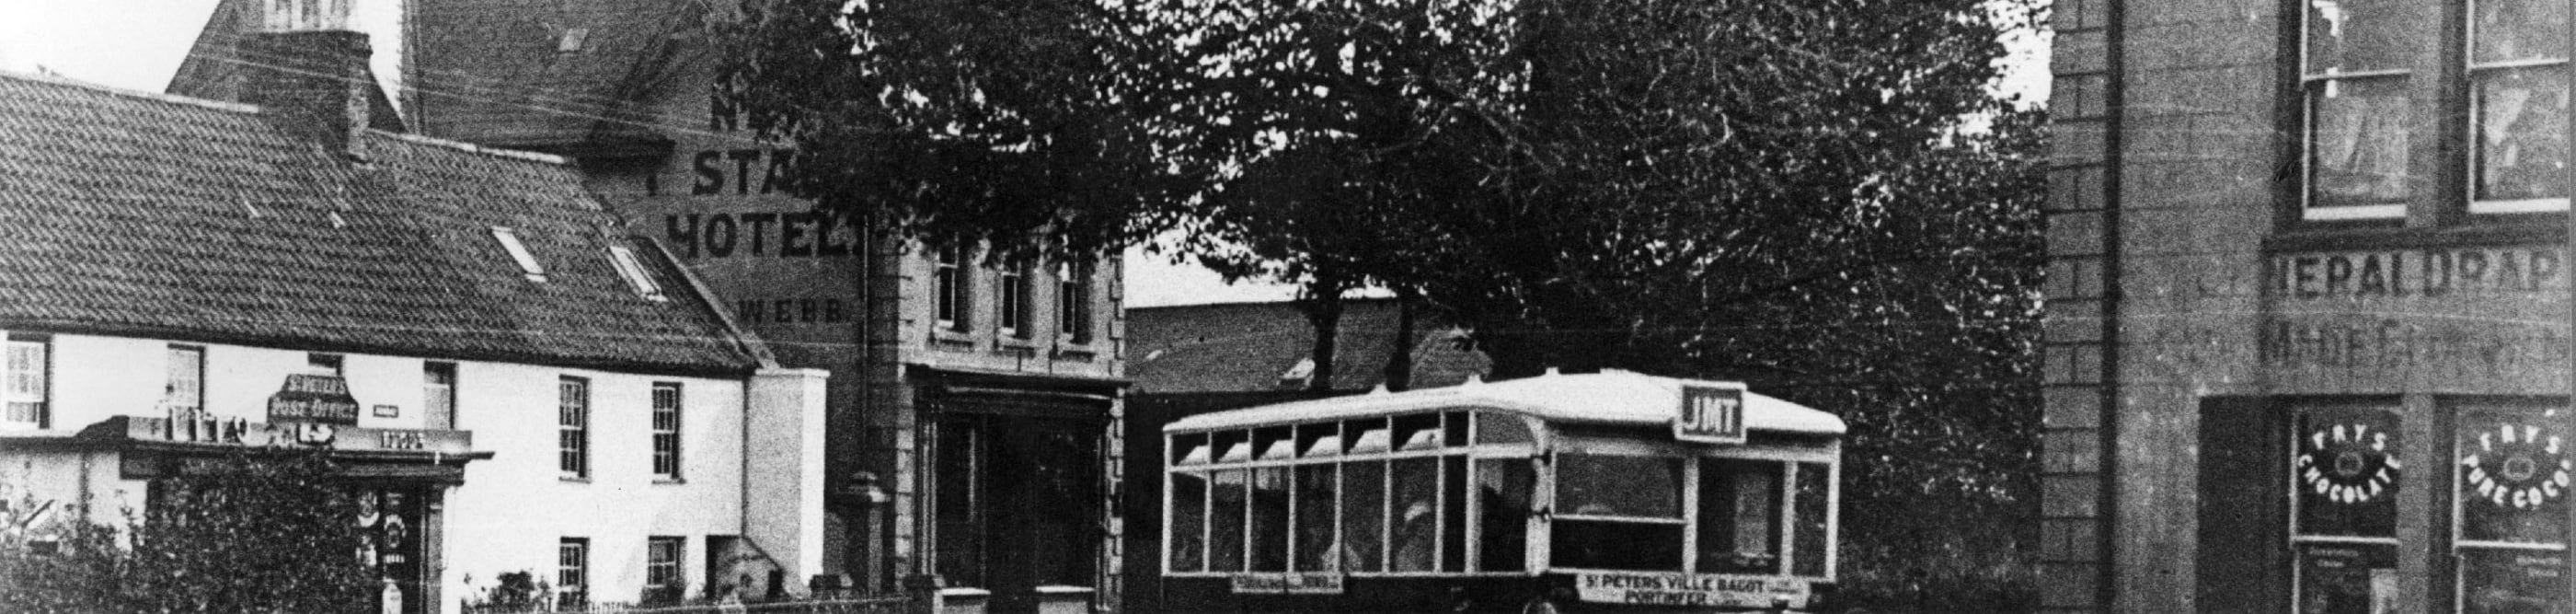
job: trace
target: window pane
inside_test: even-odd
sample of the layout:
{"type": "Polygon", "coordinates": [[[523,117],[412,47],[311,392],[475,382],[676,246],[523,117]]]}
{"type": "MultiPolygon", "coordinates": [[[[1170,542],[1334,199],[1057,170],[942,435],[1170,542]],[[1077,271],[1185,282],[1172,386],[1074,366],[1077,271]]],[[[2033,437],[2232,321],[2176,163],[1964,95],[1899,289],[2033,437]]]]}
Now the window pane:
{"type": "Polygon", "coordinates": [[[1432,571],[1436,562],[1438,533],[1438,463],[1436,458],[1406,458],[1391,461],[1391,517],[1393,557],[1391,572],[1432,571]]]}
{"type": "Polygon", "coordinates": [[[2309,143],[2312,206],[2321,207],[2402,204],[2407,197],[2407,159],[2411,121],[2405,79],[2401,77],[2332,80],[2310,84],[2311,133],[2309,143]]]}
{"type": "Polygon", "coordinates": [[[1226,470],[1213,473],[1210,551],[1208,571],[1242,571],[1244,567],[1246,496],[1245,492],[1248,472],[1244,470],[1226,470]]]}
{"type": "Polygon", "coordinates": [[[2308,74],[2406,69],[2413,54],[2431,45],[2434,31],[2424,19],[2432,15],[2417,16],[2407,0],[2309,0],[2306,16],[2308,74]]]}
{"type": "Polygon", "coordinates": [[[1478,569],[1488,571],[1517,571],[1525,568],[1528,519],[1534,472],[1530,460],[1521,458],[1479,459],[1476,466],[1479,533],[1478,569]]]}
{"type": "Polygon", "coordinates": [[[2476,71],[2478,131],[2476,181],[2477,200],[2518,200],[2566,198],[2568,82],[2564,64],[2529,68],[2476,71]]]}
{"type": "Polygon", "coordinates": [[[1338,569],[1333,544],[1337,523],[1336,510],[1338,506],[1335,469],[1336,464],[1301,465],[1295,469],[1296,488],[1295,549],[1295,569],[1301,571],[1332,571],[1338,569]]]}
{"type": "Polygon", "coordinates": [[[2564,0],[2473,0],[2476,9],[2473,25],[2474,51],[2473,63],[2566,57],[2567,15],[2568,3],[2564,0]]]}
{"type": "Polygon", "coordinates": [[[1250,570],[1255,571],[1285,571],[1288,555],[1288,524],[1290,509],[1288,475],[1287,468],[1274,467],[1253,470],[1251,509],[1252,552],[1250,570]]]}
{"type": "Polygon", "coordinates": [[[1477,413],[1478,443],[1527,443],[1533,439],[1526,422],[1517,415],[1500,412],[1487,411],[1477,413]]]}
{"type": "Polygon", "coordinates": [[[1680,518],[1680,462],[1679,458],[1566,454],[1559,457],[1558,478],[1558,514],[1680,518]]]}
{"type": "Polygon", "coordinates": [[[2576,460],[2571,462],[2563,430],[2555,425],[2564,420],[2557,412],[2522,408],[2482,408],[2464,411],[2458,424],[2459,490],[2455,498],[2460,509],[2462,540],[2497,541],[2535,544],[2564,544],[2567,540],[2568,498],[2572,471],[2576,471],[2576,460]]]}
{"type": "Polygon", "coordinates": [[[1779,571],[1779,518],[1782,508],[1778,501],[1783,465],[1777,463],[1708,459],[1702,465],[1700,476],[1698,571],[1713,573],[1775,573],[1779,571]]]}
{"type": "Polygon", "coordinates": [[[2398,586],[2395,546],[2387,544],[2303,544],[2297,550],[2298,596],[2297,612],[2327,614],[2375,614],[2402,611],[2396,607],[2398,586]]]}
{"type": "Polygon", "coordinates": [[[2293,460],[2297,535],[2329,536],[2395,537],[2395,500],[2402,463],[2397,461],[2400,442],[2395,416],[2384,410],[2355,408],[2319,408],[2302,413],[2297,426],[2297,455],[2293,460]]]}
{"type": "Polygon", "coordinates": [[[1827,533],[1829,497],[1833,484],[1829,465],[1814,463],[1796,464],[1797,491],[1795,497],[1796,533],[1793,537],[1794,574],[1804,576],[1826,576],[1828,552],[1827,533]]]}
{"type": "Polygon", "coordinates": [[[1342,540],[1346,570],[1359,572],[1380,571],[1384,540],[1386,464],[1381,461],[1348,462],[1344,467],[1344,507],[1342,540]]]}
{"type": "Polygon", "coordinates": [[[1177,572],[1198,571],[1202,569],[1205,540],[1204,506],[1206,505],[1207,485],[1205,477],[1198,473],[1176,472],[1171,474],[1172,486],[1169,544],[1171,570],[1177,572]]]}
{"type": "Polygon", "coordinates": [[[2563,552],[2483,550],[2465,550],[2461,556],[2463,614],[2516,614],[2528,612],[2567,612],[2569,603],[2565,595],[2566,558],[2563,552]]]}
{"type": "Polygon", "coordinates": [[[169,347],[167,354],[167,371],[165,399],[170,406],[183,409],[196,409],[202,407],[202,393],[203,349],[191,347],[169,347]]]}
{"type": "Polygon", "coordinates": [[[1467,545],[1467,487],[1466,458],[1462,456],[1445,456],[1440,458],[1444,495],[1442,499],[1442,531],[1440,565],[1441,571],[1464,571],[1467,545]]]}
{"type": "Polygon", "coordinates": [[[1550,536],[1551,566],[1564,568],[1681,571],[1683,527],[1677,524],[1649,524],[1629,522],[1571,520],[1560,518],[1553,523],[1550,536]]]}

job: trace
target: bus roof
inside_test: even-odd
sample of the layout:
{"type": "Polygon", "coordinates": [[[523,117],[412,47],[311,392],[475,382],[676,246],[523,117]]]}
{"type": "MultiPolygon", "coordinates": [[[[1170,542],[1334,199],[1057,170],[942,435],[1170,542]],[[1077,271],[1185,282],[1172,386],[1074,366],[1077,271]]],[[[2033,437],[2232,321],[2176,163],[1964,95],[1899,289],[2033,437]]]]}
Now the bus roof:
{"type": "MultiPolygon", "coordinates": [[[[1577,423],[1646,426],[1669,425],[1678,416],[1684,384],[1745,389],[1742,383],[1660,377],[1609,369],[1597,374],[1551,375],[1486,383],[1472,381],[1459,386],[1301,401],[1195,415],[1165,425],[1165,432],[1198,431],[1332,420],[1371,415],[1453,407],[1488,407],[1523,413],[1554,423],[1577,423]]],[[[1843,435],[1845,423],[1830,413],[1745,390],[1744,426],[1751,431],[1820,435],[1843,435]]]]}

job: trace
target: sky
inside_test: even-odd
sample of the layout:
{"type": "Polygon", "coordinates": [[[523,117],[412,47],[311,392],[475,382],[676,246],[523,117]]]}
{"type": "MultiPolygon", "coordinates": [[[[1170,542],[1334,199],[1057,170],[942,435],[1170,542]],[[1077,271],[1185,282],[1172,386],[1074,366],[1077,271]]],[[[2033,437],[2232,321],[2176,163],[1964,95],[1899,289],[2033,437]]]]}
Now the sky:
{"type": "MultiPolygon", "coordinates": [[[[0,0],[0,70],[27,72],[41,71],[118,88],[156,92],[163,90],[215,6],[217,0],[0,0]]],[[[1130,307],[1283,300],[1293,297],[1295,288],[1276,284],[1226,284],[1217,274],[1192,264],[1176,264],[1165,258],[1130,249],[1127,259],[1126,304],[1130,307]]],[[[354,0],[353,19],[364,31],[375,32],[375,73],[387,77],[398,75],[399,41],[383,34],[397,31],[399,0],[354,0]]],[[[2038,36],[2015,42],[2016,52],[2005,88],[2035,100],[2045,100],[2047,87],[2045,41],[2038,36]]]]}

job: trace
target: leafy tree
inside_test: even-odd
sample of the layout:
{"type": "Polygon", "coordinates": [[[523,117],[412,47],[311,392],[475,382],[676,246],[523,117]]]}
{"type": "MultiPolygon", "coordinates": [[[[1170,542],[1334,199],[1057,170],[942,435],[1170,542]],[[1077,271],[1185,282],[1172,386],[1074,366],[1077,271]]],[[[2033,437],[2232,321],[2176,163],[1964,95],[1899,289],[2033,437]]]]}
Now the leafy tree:
{"type": "Polygon", "coordinates": [[[19,612],[135,612],[140,613],[335,612],[372,610],[382,592],[376,572],[359,556],[371,539],[358,524],[359,507],[349,488],[331,476],[331,464],[318,454],[244,454],[225,459],[204,471],[157,480],[154,502],[124,529],[90,524],[79,509],[64,510],[48,529],[13,534],[0,542],[0,610],[19,612]],[[37,534],[53,536],[42,543],[29,538],[37,534]]]}
{"type": "MultiPolygon", "coordinates": [[[[750,114],[811,153],[797,180],[804,191],[878,194],[873,211],[896,228],[995,239],[1097,224],[1085,237],[1148,237],[1176,229],[1188,234],[1178,246],[1231,274],[1298,282],[1318,329],[1330,329],[1337,299],[1349,287],[1381,286],[1455,313],[1507,376],[1611,368],[1734,379],[1821,407],[1840,409],[1853,428],[1848,533],[1859,566],[1904,566],[1933,552],[1981,552],[1952,573],[2014,558],[2016,519],[2034,501],[2040,121],[1992,92],[2007,29],[2030,27],[2036,7],[1988,0],[964,0],[811,5],[733,31],[742,42],[732,84],[750,114]],[[992,139],[976,156],[1042,159],[1126,186],[1117,197],[1055,199],[1039,207],[1053,217],[987,215],[1029,200],[861,182],[873,158],[838,153],[876,147],[897,160],[925,141],[968,144],[980,123],[949,121],[869,124],[894,136],[820,126],[873,113],[910,113],[913,105],[1010,118],[1061,117],[1062,132],[1102,145],[1041,157],[1023,138],[992,139]],[[932,91],[908,96],[893,111],[853,110],[870,106],[850,93],[932,91]],[[1037,80],[991,77],[1045,69],[1096,72],[1037,80]],[[1925,535],[1979,535],[1980,543],[1926,541],[1925,535]],[[975,23],[981,12],[1013,13],[1014,21],[975,23]],[[886,69],[914,63],[967,73],[886,69]],[[975,88],[1008,88],[1010,96],[977,96],[975,88]]],[[[984,170],[899,174],[904,180],[968,188],[1023,176],[984,170]]],[[[1903,603],[1938,590],[1890,589],[1880,596],[1903,603]]],[[[1328,380],[1330,347],[1318,347],[1318,380],[1328,380]]]]}

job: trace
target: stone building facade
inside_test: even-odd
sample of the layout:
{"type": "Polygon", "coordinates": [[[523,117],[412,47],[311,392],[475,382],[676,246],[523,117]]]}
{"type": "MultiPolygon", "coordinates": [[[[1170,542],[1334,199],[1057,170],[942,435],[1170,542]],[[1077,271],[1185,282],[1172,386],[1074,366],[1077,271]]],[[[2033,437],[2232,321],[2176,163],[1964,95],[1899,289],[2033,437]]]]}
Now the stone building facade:
{"type": "Polygon", "coordinates": [[[2056,3],[2049,252],[2041,587],[2048,612],[2502,612],[2567,610],[2570,472],[2568,231],[2568,7],[2564,2],[2320,0],[2185,1],[2069,0],[2056,3]]]}

